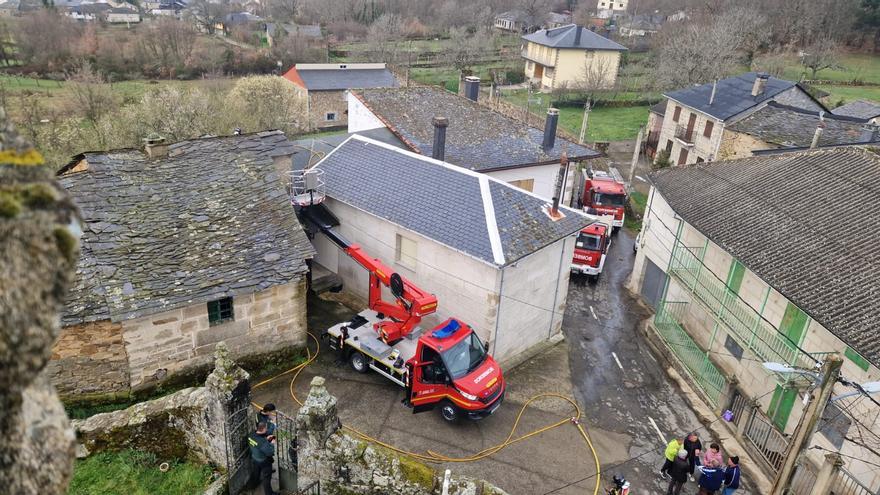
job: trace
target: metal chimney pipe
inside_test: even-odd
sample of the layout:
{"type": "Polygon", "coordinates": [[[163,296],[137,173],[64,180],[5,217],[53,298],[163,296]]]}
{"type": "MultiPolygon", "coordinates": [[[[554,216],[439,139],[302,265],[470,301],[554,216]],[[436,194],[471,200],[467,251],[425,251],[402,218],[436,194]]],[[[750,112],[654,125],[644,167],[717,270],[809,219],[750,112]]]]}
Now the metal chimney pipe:
{"type": "Polygon", "coordinates": [[[432,158],[437,160],[444,161],[445,156],[446,129],[448,126],[448,119],[441,116],[435,116],[432,120],[434,130],[432,152],[432,158]]]}
{"type": "Polygon", "coordinates": [[[825,126],[824,122],[820,122],[815,131],[810,147],[812,149],[817,148],[819,141],[825,126]]]}
{"type": "Polygon", "coordinates": [[[473,101],[477,101],[479,94],[479,88],[480,78],[475,76],[467,76],[465,79],[465,97],[473,101]]]}
{"type": "Polygon", "coordinates": [[[710,107],[713,103],[715,98],[717,86],[717,81],[716,79],[713,83],[712,89],[709,101],[709,102],[710,107]]]}
{"type": "Polygon", "coordinates": [[[754,97],[760,96],[764,93],[767,82],[769,78],[769,75],[765,73],[758,73],[756,77],[751,94],[754,97]]]}
{"type": "Polygon", "coordinates": [[[559,111],[555,108],[548,108],[545,125],[542,147],[545,151],[552,149],[555,145],[556,132],[558,124],[559,111]]]}

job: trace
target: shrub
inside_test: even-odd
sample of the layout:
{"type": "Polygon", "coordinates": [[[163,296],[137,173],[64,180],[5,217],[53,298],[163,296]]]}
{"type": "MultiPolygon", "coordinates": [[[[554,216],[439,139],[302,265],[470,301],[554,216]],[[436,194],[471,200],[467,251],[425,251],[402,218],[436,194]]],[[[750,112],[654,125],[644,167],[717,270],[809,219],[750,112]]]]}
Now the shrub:
{"type": "Polygon", "coordinates": [[[664,149],[659,151],[656,155],[654,163],[654,167],[659,169],[660,168],[665,168],[671,166],[670,156],[670,152],[664,149]]]}

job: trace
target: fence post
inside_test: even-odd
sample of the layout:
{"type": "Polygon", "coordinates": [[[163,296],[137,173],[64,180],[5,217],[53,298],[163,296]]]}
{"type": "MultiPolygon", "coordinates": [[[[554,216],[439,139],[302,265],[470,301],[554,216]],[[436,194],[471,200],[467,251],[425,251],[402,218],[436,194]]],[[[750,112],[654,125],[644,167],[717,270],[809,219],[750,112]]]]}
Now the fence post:
{"type": "Polygon", "coordinates": [[[832,485],[837,476],[838,471],[842,467],[844,463],[839,453],[835,452],[825,454],[825,460],[818,474],[814,485],[810,495],[829,495],[833,486],[832,485]]]}

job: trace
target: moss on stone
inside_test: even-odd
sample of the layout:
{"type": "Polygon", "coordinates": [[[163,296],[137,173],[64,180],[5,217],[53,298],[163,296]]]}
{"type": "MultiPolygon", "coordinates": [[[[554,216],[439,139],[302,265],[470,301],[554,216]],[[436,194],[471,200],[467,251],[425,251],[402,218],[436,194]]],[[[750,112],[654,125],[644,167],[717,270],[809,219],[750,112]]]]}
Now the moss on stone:
{"type": "Polygon", "coordinates": [[[0,218],[15,218],[21,211],[21,203],[17,195],[9,191],[0,191],[0,218]]]}
{"type": "Polygon", "coordinates": [[[430,490],[433,489],[435,472],[432,468],[422,463],[411,457],[399,454],[398,458],[401,470],[404,476],[407,480],[430,490]]]}
{"type": "Polygon", "coordinates": [[[21,196],[24,203],[31,208],[47,208],[51,206],[57,201],[58,197],[56,192],[50,185],[43,183],[36,183],[27,185],[21,192],[21,196]]]}
{"type": "Polygon", "coordinates": [[[77,253],[77,249],[78,245],[77,240],[71,232],[66,227],[58,227],[53,230],[53,234],[55,238],[56,245],[61,253],[67,260],[71,262],[75,260],[77,253]]]}

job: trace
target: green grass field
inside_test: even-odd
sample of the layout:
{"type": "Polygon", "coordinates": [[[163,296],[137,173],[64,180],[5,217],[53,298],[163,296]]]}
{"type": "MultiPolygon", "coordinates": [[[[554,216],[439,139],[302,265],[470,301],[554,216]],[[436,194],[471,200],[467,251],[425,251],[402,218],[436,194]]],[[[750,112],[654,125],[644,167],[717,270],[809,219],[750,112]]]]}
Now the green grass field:
{"type": "Polygon", "coordinates": [[[846,103],[856,100],[863,99],[874,100],[880,103],[880,86],[826,86],[822,85],[816,87],[832,94],[828,99],[828,105],[832,106],[836,106],[841,99],[846,103]]]}
{"type": "Polygon", "coordinates": [[[105,452],[97,454],[76,462],[72,479],[67,495],[190,495],[203,492],[210,482],[212,471],[208,466],[186,463],[171,463],[170,469],[163,474],[159,469],[159,464],[164,461],[149,453],[129,450],[116,453],[105,452]]]}
{"type": "MultiPolygon", "coordinates": [[[[638,191],[634,191],[629,195],[630,208],[641,217],[643,216],[647,205],[647,194],[638,191]]],[[[637,232],[641,230],[642,221],[633,215],[627,215],[624,220],[624,227],[633,232],[637,232]]]]}
{"type": "MultiPolygon", "coordinates": [[[[818,72],[816,78],[823,80],[844,82],[857,81],[880,85],[880,57],[864,54],[847,54],[839,57],[840,69],[825,69],[818,72]]],[[[787,79],[796,81],[800,80],[802,75],[811,78],[811,72],[800,64],[799,58],[792,56],[790,62],[784,70],[783,77],[787,79]]]]}

